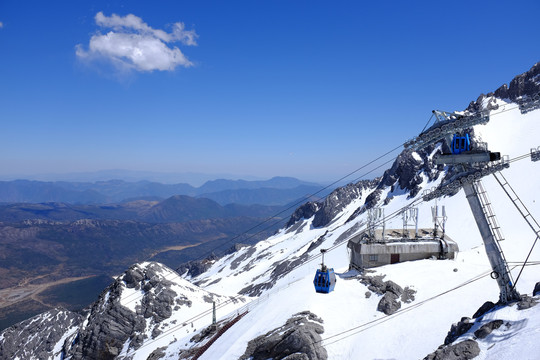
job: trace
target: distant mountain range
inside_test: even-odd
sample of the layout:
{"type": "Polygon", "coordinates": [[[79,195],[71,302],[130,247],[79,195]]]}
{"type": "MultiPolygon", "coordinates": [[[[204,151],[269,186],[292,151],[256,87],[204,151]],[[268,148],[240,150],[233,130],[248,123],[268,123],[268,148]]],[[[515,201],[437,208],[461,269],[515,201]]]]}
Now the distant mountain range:
{"type": "MultiPolygon", "coordinates": [[[[122,180],[114,180],[91,182],[73,182],[59,181],[51,182],[28,180],[0,181],[0,202],[7,203],[32,203],[59,202],[73,204],[99,204],[125,202],[136,200],[161,200],[176,195],[184,195],[211,199],[222,205],[234,203],[241,204],[283,205],[319,191],[324,187],[318,184],[307,182],[288,177],[275,177],[268,180],[261,181],[229,180],[222,179],[209,181],[198,187],[194,187],[186,183],[172,184],[166,184],[148,181],[129,182],[122,180]]],[[[327,192],[318,196],[325,196],[327,192]]]]}
{"type": "Polygon", "coordinates": [[[0,175],[0,180],[10,180],[23,179],[43,181],[89,182],[106,181],[113,179],[122,180],[128,182],[148,181],[168,184],[187,183],[197,187],[208,181],[216,179],[237,179],[241,178],[247,180],[262,180],[260,178],[244,175],[220,173],[171,172],[144,171],[121,169],[110,169],[106,170],[80,172],[60,173],[22,174],[0,175]]]}
{"type": "Polygon", "coordinates": [[[247,205],[231,204],[223,206],[210,199],[202,198],[196,198],[184,195],[176,195],[164,200],[156,201],[140,200],[110,204],[73,204],[53,202],[39,203],[13,203],[0,205],[0,222],[13,223],[28,220],[38,220],[66,222],[84,219],[99,220],[109,220],[134,221],[152,223],[184,222],[193,220],[244,217],[267,217],[283,210],[288,206],[247,205]]]}

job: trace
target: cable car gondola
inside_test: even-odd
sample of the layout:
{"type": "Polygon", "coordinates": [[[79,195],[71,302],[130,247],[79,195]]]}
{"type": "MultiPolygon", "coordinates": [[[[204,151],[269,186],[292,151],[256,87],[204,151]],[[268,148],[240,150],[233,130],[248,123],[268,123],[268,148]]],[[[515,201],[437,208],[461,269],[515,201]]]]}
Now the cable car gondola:
{"type": "Polygon", "coordinates": [[[491,152],[485,149],[477,147],[476,150],[474,144],[472,144],[470,135],[466,132],[464,135],[454,134],[450,144],[450,153],[444,153],[439,155],[434,159],[434,163],[438,165],[452,165],[461,164],[480,163],[484,163],[501,160],[501,156],[499,152],[491,152]]]}
{"type": "Polygon", "coordinates": [[[313,282],[317,293],[328,293],[334,290],[335,285],[336,281],[336,277],[333,268],[327,268],[324,264],[324,254],[326,251],[326,249],[321,249],[322,256],[322,260],[321,269],[318,269],[315,275],[314,281],[313,282]]]}
{"type": "Polygon", "coordinates": [[[470,138],[468,133],[466,133],[465,136],[461,136],[457,134],[454,134],[451,145],[451,150],[452,154],[460,154],[464,152],[470,151],[470,138]]]}

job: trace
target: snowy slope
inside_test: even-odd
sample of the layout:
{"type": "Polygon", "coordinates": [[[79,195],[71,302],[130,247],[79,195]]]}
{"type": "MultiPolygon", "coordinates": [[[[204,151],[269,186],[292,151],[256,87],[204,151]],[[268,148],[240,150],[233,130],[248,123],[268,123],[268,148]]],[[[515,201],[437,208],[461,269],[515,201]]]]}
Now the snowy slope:
{"type": "MultiPolygon", "coordinates": [[[[378,268],[376,273],[386,275],[385,280],[392,280],[402,286],[409,286],[417,291],[415,302],[402,307],[401,311],[389,317],[377,311],[378,296],[365,297],[367,287],[356,280],[338,279],[335,291],[327,295],[315,294],[311,280],[321,258],[315,259],[277,278],[275,285],[262,291],[260,304],[254,304],[249,314],[220,339],[203,355],[202,359],[236,359],[243,354],[249,340],[281,325],[294,314],[304,310],[309,310],[324,319],[323,344],[326,348],[330,359],[383,358],[418,359],[435,350],[443,341],[452,324],[464,316],[471,316],[486,300],[498,300],[497,283],[488,276],[490,269],[480,236],[462,190],[456,196],[439,200],[437,204],[445,206],[448,215],[447,234],[459,243],[461,251],[456,260],[438,261],[427,260],[390,265],[378,268]],[[476,281],[460,287],[472,279],[476,281]]],[[[306,219],[296,232],[283,231],[263,242],[217,261],[209,271],[192,280],[209,290],[217,292],[236,293],[250,285],[269,283],[273,271],[283,262],[301,259],[311,244],[325,234],[324,241],[308,255],[317,254],[320,248],[330,248],[339,240],[349,237],[363,227],[365,215],[345,224],[348,216],[342,215],[326,228],[312,228],[310,219],[306,219]],[[239,267],[231,266],[236,261],[240,261],[239,267]]],[[[488,142],[491,151],[499,151],[512,159],[529,152],[531,147],[536,147],[540,132],[538,110],[522,115],[517,107],[498,100],[501,106],[492,112],[490,123],[475,127],[475,134],[488,142]]],[[[490,177],[483,180],[506,238],[501,244],[509,262],[523,262],[535,237],[494,179],[490,177]]],[[[540,175],[540,165],[525,159],[513,163],[503,174],[533,215],[540,216],[540,203],[536,203],[536,180],[540,175]]],[[[337,273],[350,275],[345,243],[327,254],[326,263],[334,267],[337,273]]],[[[540,280],[537,269],[532,266],[525,268],[517,286],[518,291],[523,294],[531,293],[535,283],[540,280]]],[[[395,196],[385,208],[385,213],[389,214],[413,201],[403,194],[395,196]]],[[[430,208],[433,202],[420,205],[420,227],[432,227],[430,208]]],[[[347,208],[348,215],[364,202],[360,199],[347,208]]],[[[540,260],[540,246],[533,251],[531,260],[540,260]]],[[[398,217],[392,227],[401,228],[401,221],[398,217]]],[[[423,184],[424,189],[435,186],[436,182],[423,184]]],[[[513,274],[515,279],[520,268],[514,268],[513,274]]],[[[540,329],[540,323],[527,324],[540,329]]]]}

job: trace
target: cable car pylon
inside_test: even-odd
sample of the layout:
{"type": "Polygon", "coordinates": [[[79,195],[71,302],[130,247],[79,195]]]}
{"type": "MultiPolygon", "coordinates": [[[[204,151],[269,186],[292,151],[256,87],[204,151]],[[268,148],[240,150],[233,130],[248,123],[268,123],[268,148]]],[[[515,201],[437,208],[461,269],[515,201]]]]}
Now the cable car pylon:
{"type": "Polygon", "coordinates": [[[498,153],[494,153],[487,150],[487,146],[475,148],[469,143],[470,139],[468,133],[460,135],[456,134],[474,125],[487,123],[489,119],[489,112],[482,112],[478,115],[469,116],[453,113],[434,111],[438,122],[404,146],[411,150],[418,150],[439,141],[445,140],[450,144],[451,153],[439,155],[433,162],[453,167],[459,173],[445,184],[441,184],[437,190],[423,194],[423,200],[427,201],[445,195],[457,192],[462,186],[483,240],[486,251],[492,270],[492,278],[496,280],[500,290],[499,303],[504,304],[515,301],[519,301],[521,297],[515,288],[507,263],[499,243],[503,238],[496,221],[494,213],[481,182],[481,178],[507,168],[510,164],[498,153]]]}

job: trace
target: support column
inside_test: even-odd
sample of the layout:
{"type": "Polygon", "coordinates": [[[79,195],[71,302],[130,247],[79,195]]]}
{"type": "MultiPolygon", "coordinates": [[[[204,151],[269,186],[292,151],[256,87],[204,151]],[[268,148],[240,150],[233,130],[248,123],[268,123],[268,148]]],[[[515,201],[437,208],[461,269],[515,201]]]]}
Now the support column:
{"type": "Polygon", "coordinates": [[[483,240],[487,255],[493,271],[492,276],[495,278],[500,289],[500,295],[499,300],[502,305],[512,301],[519,301],[521,298],[519,294],[513,287],[510,272],[504,259],[499,245],[494,236],[484,210],[477,191],[474,184],[466,183],[463,187],[472,212],[483,240]]]}

